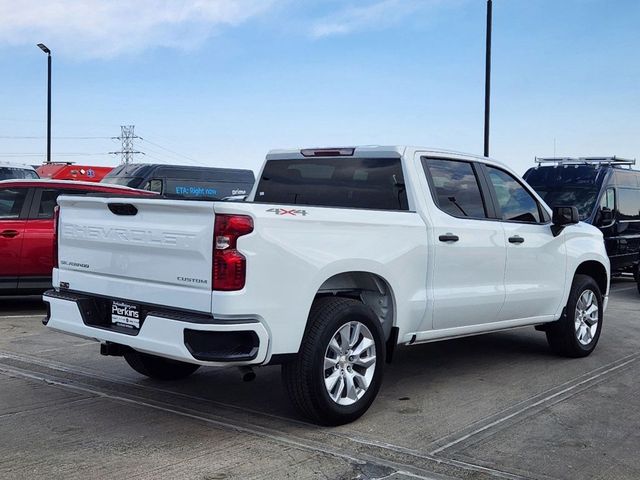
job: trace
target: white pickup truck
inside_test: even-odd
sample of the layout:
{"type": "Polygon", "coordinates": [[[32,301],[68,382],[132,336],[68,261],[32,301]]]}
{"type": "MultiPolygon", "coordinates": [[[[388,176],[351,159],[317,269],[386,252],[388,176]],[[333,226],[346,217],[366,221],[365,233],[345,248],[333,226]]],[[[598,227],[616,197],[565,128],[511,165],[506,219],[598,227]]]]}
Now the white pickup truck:
{"type": "Polygon", "coordinates": [[[45,324],[52,329],[100,341],[103,355],[121,355],[137,371],[154,379],[183,379],[202,365],[247,367],[282,363],[283,379],[292,402],[310,419],[321,424],[342,424],[356,419],[367,410],[380,388],[385,360],[389,362],[397,345],[410,345],[525,326],[544,331],[554,352],[571,357],[587,356],[595,347],[601,331],[609,286],[609,263],[600,230],[578,221],[575,207],[558,207],[552,212],[528,185],[503,164],[483,157],[411,147],[362,147],[271,151],[247,202],[188,201],[152,198],[60,197],[57,236],[59,262],[53,272],[53,288],[43,296],[49,307],[45,324]]]}

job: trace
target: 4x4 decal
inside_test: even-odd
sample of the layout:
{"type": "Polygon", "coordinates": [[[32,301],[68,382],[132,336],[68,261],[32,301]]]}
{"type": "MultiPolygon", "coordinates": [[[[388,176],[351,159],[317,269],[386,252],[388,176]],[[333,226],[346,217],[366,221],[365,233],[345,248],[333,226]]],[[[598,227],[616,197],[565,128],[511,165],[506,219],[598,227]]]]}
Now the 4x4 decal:
{"type": "Polygon", "coordinates": [[[292,209],[276,208],[272,208],[265,211],[268,212],[272,212],[278,215],[282,216],[286,215],[297,216],[305,216],[309,213],[305,210],[301,209],[292,209]]]}

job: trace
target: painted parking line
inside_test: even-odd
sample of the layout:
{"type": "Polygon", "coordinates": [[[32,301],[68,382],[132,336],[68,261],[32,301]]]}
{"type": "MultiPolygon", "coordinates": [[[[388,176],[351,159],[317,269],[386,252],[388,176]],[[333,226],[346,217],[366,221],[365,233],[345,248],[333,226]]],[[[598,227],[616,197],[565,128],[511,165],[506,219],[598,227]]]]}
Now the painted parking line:
{"type": "Polygon", "coordinates": [[[592,374],[583,379],[568,386],[558,391],[543,397],[538,400],[528,404],[517,410],[507,415],[501,417],[485,425],[455,439],[431,451],[430,455],[436,455],[477,435],[495,428],[516,417],[518,417],[538,407],[545,406],[545,407],[562,400],[570,393],[585,385],[593,383],[602,378],[635,362],[640,358],[640,354],[632,354],[624,358],[611,363],[610,367],[592,374]]]}
{"type": "Polygon", "coordinates": [[[446,478],[417,467],[370,456],[361,452],[355,453],[349,452],[344,449],[336,449],[329,445],[300,438],[267,428],[250,424],[246,425],[227,420],[211,415],[207,416],[189,408],[177,407],[167,403],[138,398],[124,393],[111,393],[103,389],[97,388],[55,376],[30,371],[25,369],[12,366],[0,365],[0,373],[9,376],[16,376],[46,383],[50,385],[93,395],[99,397],[140,407],[144,407],[193,419],[224,429],[257,436],[301,450],[324,454],[341,458],[351,463],[362,464],[366,463],[383,466],[393,469],[395,473],[408,477],[423,480],[442,480],[446,478]]]}
{"type": "Polygon", "coordinates": [[[612,286],[611,291],[614,292],[618,292],[630,290],[634,290],[638,288],[636,285],[631,285],[633,286],[629,286],[617,288],[614,286],[612,286]]]}
{"type": "MultiPolygon", "coordinates": [[[[43,381],[53,385],[90,392],[103,397],[126,402],[177,414],[230,429],[266,437],[273,440],[286,439],[289,445],[329,454],[363,463],[386,466],[404,475],[416,478],[443,479],[443,475],[452,475],[456,478],[466,477],[470,474],[485,474],[484,478],[497,478],[511,480],[522,480],[522,476],[485,466],[440,456],[436,458],[424,453],[398,447],[394,445],[368,441],[353,435],[319,428],[315,425],[289,418],[272,415],[237,406],[226,411],[222,403],[205,398],[139,384],[124,379],[107,381],[110,385],[104,385],[92,375],[82,374],[73,371],[76,367],[69,365],[69,370],[57,365],[62,375],[45,373],[41,370],[32,369],[25,355],[17,355],[7,352],[0,352],[0,358],[15,359],[22,357],[19,361],[28,364],[24,367],[0,361],[0,372],[11,373],[43,381]],[[215,413],[204,406],[218,405],[220,411],[215,413]],[[164,391],[163,395],[151,397],[151,390],[164,391]],[[134,388],[122,389],[123,384],[129,384],[134,388]],[[185,402],[188,398],[197,402],[185,402]]],[[[39,365],[50,371],[49,366],[39,365]]]]}

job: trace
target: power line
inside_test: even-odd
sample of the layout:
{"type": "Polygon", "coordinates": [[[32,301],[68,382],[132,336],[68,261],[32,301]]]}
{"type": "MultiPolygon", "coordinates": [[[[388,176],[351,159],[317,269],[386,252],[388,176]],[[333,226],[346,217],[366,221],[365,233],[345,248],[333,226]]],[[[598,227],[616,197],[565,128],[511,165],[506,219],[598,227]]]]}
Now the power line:
{"type": "MultiPolygon", "coordinates": [[[[93,153],[77,152],[61,152],[57,155],[76,156],[105,156],[110,154],[108,153],[103,153],[97,152],[93,153]]],[[[0,153],[0,156],[43,156],[47,153],[42,152],[40,153],[0,153]]]]}
{"type": "MultiPolygon", "coordinates": [[[[90,136],[63,136],[61,137],[51,137],[54,139],[72,139],[76,140],[103,139],[110,139],[114,137],[90,136]]],[[[41,139],[46,138],[45,136],[0,136],[0,139],[41,139]]]]}
{"type": "Polygon", "coordinates": [[[122,163],[127,164],[131,162],[136,154],[144,154],[144,152],[134,150],[134,139],[141,139],[141,137],[136,136],[134,132],[135,125],[123,125],[121,128],[121,133],[120,137],[113,137],[114,139],[121,140],[122,144],[121,150],[118,152],[109,152],[110,154],[121,155],[121,159],[122,163]]]}
{"type": "Polygon", "coordinates": [[[156,158],[159,157],[166,159],[167,162],[176,164],[185,165],[183,164],[192,165],[202,165],[202,164],[190,159],[158,149],[150,147],[150,145],[147,141],[144,148],[147,155],[150,151],[156,158]]]}
{"type": "Polygon", "coordinates": [[[145,157],[145,159],[150,159],[148,160],[154,161],[154,160],[160,163],[167,164],[175,163],[170,160],[168,160],[165,158],[157,157],[154,155],[146,154],[145,157]]]}
{"type": "Polygon", "coordinates": [[[179,157],[190,161],[202,166],[209,166],[202,162],[197,160],[194,158],[179,152],[170,149],[152,141],[148,140],[148,136],[144,135],[147,138],[141,139],[142,141],[148,143],[164,150],[173,154],[179,157]]]}

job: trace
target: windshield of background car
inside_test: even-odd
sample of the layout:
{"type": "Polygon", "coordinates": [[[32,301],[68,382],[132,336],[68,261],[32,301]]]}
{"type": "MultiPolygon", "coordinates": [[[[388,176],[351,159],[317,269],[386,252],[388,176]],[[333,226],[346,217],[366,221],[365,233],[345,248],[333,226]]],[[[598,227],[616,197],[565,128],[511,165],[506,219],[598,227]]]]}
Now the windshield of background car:
{"type": "Polygon", "coordinates": [[[561,206],[574,206],[578,209],[580,220],[586,220],[591,214],[596,202],[598,191],[595,187],[589,187],[566,185],[555,187],[533,187],[536,191],[550,207],[561,206]]]}
{"type": "Polygon", "coordinates": [[[111,176],[107,176],[102,179],[101,183],[105,183],[126,186],[133,188],[139,188],[143,180],[143,177],[125,177],[111,176]]]}
{"type": "Polygon", "coordinates": [[[20,168],[6,167],[0,167],[0,180],[17,179],[37,179],[39,178],[36,172],[32,170],[20,168]]]}
{"type": "Polygon", "coordinates": [[[589,218],[595,207],[603,176],[605,171],[590,165],[569,165],[565,166],[533,168],[526,172],[523,178],[528,182],[550,207],[561,206],[575,206],[578,210],[580,219],[584,220],[589,218]]]}
{"type": "Polygon", "coordinates": [[[258,203],[274,203],[388,210],[409,210],[400,158],[343,158],[313,158],[293,160],[271,160],[267,162],[259,182],[254,201],[258,203]]]}

